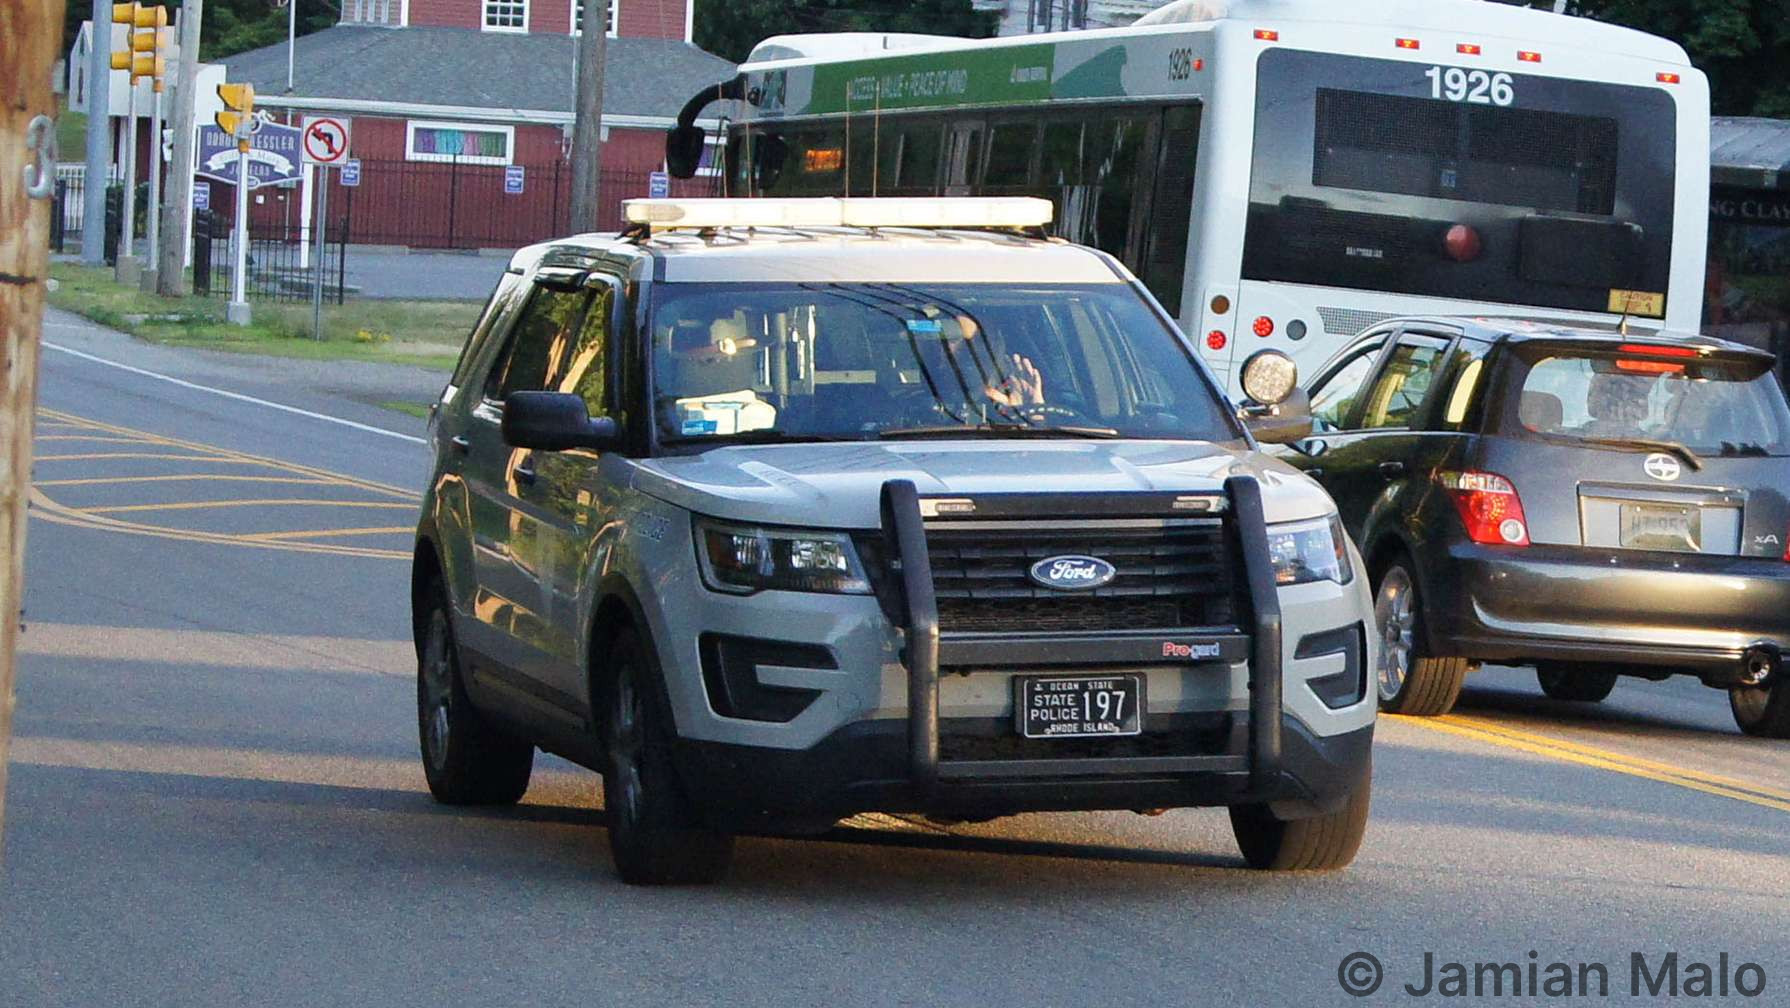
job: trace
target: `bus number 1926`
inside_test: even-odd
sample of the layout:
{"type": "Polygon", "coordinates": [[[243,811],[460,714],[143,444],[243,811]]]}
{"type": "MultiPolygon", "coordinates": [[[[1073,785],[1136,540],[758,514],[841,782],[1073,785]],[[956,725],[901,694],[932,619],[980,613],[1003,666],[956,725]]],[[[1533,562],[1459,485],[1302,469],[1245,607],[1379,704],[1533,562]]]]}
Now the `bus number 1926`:
{"type": "Polygon", "coordinates": [[[1425,73],[1432,85],[1432,98],[1466,103],[1511,106],[1515,100],[1514,79],[1509,73],[1489,73],[1483,70],[1467,70],[1462,68],[1433,66],[1425,73]]]}
{"type": "Polygon", "coordinates": [[[1183,81],[1190,78],[1193,67],[1193,54],[1190,48],[1176,48],[1169,53],[1169,78],[1173,81],[1183,81]]]}

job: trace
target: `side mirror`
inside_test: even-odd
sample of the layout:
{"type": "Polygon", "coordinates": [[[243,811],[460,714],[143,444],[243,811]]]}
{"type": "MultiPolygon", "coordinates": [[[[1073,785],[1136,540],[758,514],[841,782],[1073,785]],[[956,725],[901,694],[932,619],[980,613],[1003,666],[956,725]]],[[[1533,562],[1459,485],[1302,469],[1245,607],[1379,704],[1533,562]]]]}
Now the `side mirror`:
{"type": "Polygon", "coordinates": [[[1265,444],[1293,444],[1309,437],[1313,430],[1313,418],[1310,411],[1309,399],[1304,389],[1296,389],[1280,403],[1270,406],[1252,402],[1241,408],[1239,413],[1246,426],[1258,442],[1265,444]]]}
{"type": "Polygon", "coordinates": [[[505,442],[513,447],[549,451],[560,451],[573,448],[605,449],[614,447],[619,435],[618,424],[611,418],[591,419],[584,399],[576,394],[542,391],[524,391],[510,394],[504,401],[502,435],[505,442]]]}
{"type": "Polygon", "coordinates": [[[685,179],[693,177],[699,169],[706,142],[706,131],[694,125],[680,125],[672,128],[667,134],[666,149],[666,162],[668,174],[675,178],[685,179]]]}

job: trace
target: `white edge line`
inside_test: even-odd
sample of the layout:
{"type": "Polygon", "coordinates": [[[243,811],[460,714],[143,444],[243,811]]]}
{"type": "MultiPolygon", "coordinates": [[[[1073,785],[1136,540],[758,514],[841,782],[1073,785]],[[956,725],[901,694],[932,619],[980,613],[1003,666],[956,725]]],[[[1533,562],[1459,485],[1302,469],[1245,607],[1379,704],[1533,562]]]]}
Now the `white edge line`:
{"type": "Polygon", "coordinates": [[[417,444],[427,444],[426,439],[386,429],[214,387],[194,383],[163,374],[106,359],[44,340],[41,344],[44,348],[71,355],[89,361],[124,371],[159,380],[178,386],[313,419],[332,423],[366,432],[417,444]]]}

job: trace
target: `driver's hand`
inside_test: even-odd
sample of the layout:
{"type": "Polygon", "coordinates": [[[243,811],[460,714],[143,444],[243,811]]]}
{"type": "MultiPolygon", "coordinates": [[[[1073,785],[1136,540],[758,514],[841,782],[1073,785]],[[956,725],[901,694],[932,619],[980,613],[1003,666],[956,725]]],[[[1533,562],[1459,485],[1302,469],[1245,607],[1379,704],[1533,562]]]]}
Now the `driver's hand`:
{"type": "Polygon", "coordinates": [[[1043,380],[1039,371],[1029,359],[1018,354],[1013,354],[1011,360],[1011,373],[998,384],[990,384],[985,387],[985,393],[991,401],[1006,406],[1041,405],[1045,402],[1043,380]]]}

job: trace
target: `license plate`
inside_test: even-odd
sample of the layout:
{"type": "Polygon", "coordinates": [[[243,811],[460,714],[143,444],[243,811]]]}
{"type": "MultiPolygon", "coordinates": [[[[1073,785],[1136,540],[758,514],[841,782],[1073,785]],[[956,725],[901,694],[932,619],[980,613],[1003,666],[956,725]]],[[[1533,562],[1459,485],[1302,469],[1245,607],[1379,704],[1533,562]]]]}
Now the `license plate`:
{"type": "Polygon", "coordinates": [[[1621,525],[1621,546],[1632,548],[1688,552],[1700,552],[1701,514],[1699,508],[1682,506],[1633,504],[1625,503],[1620,507],[1621,525]]]}
{"type": "Polygon", "coordinates": [[[1020,677],[1016,679],[1016,728],[1026,738],[1068,738],[1136,735],[1141,733],[1141,714],[1144,698],[1142,677],[1137,674],[1105,677],[1020,677]]]}

